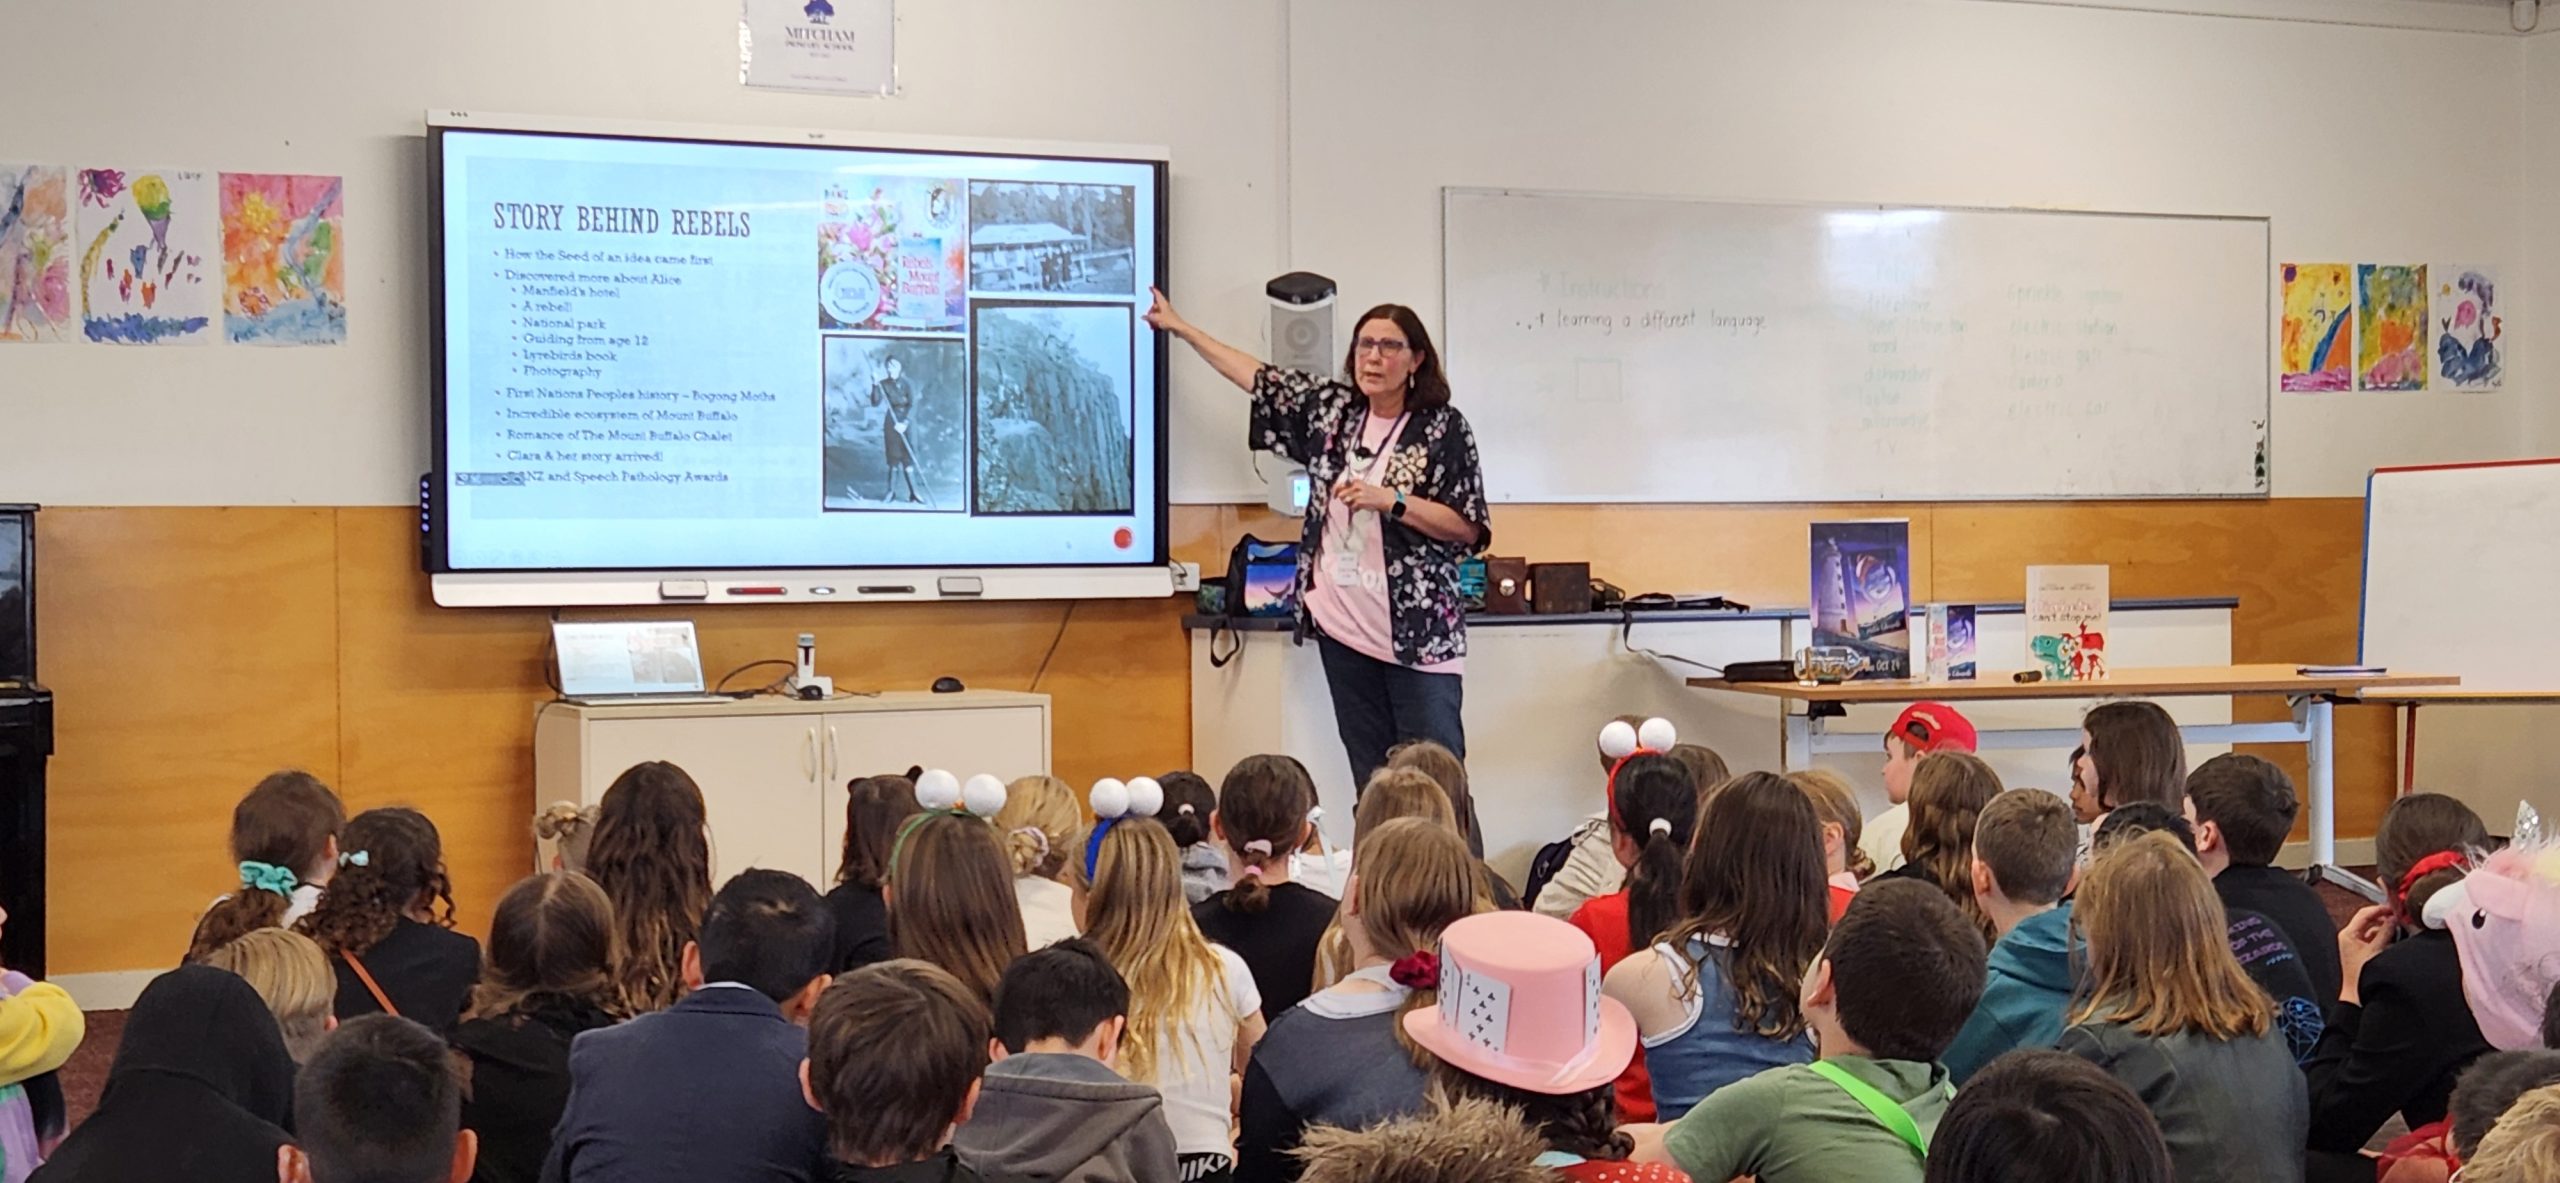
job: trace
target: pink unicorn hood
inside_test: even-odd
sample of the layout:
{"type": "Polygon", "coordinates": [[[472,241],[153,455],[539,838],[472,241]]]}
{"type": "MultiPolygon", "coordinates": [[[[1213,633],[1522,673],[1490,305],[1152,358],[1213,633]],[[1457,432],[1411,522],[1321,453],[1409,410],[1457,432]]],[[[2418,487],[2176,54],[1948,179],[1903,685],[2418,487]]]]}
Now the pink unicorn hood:
{"type": "Polygon", "coordinates": [[[2466,998],[2485,1038],[2493,1046],[2506,1051],[2541,1047],[2541,1020],[2554,983],[2560,981],[2560,841],[2543,837],[2537,816],[2520,814],[2515,844],[2488,857],[2462,882],[2435,895],[2424,910],[2427,925],[2449,930],[2459,951],[2466,998]]]}

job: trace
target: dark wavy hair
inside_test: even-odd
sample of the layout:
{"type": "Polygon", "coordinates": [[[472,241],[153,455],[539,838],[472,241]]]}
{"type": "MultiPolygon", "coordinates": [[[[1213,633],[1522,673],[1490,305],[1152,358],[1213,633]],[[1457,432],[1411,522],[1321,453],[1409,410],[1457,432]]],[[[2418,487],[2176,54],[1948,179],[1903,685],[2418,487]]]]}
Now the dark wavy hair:
{"type": "Polygon", "coordinates": [[[1411,380],[1408,396],[1408,405],[1425,408],[1444,407],[1451,401],[1451,391],[1438,353],[1419,315],[1407,306],[1389,303],[1373,307],[1356,320],[1352,341],[1346,352],[1343,369],[1346,381],[1356,374],[1358,342],[1362,330],[1372,322],[1387,321],[1399,330],[1416,356],[1417,368],[1411,380]]]}
{"type": "MultiPolygon", "coordinates": [[[[1662,938],[1681,958],[1691,958],[1692,939],[1720,934],[1730,945],[1700,942],[1703,957],[1718,960],[1736,999],[1731,1029],[1775,1039],[1793,1039],[1808,1027],[1799,1002],[1799,986],[1830,935],[1827,876],[1820,824],[1810,799],[1777,773],[1753,772],[1730,781],[1706,800],[1689,854],[1679,900],[1684,919],[1662,938]]],[[[1696,974],[1685,975],[1694,988],[1696,974]]]]}
{"type": "Polygon", "coordinates": [[[368,810],[351,819],[341,833],[341,844],[350,862],[335,875],[316,908],[295,926],[329,953],[362,955],[390,933],[413,908],[428,908],[432,899],[431,922],[446,928],[453,927],[454,903],[436,826],[422,813],[402,806],[368,810]]]}
{"type": "Polygon", "coordinates": [[[618,985],[635,1012],[664,1009],[685,993],[680,966],[683,946],[696,940],[712,895],[706,803],[697,784],[680,766],[653,760],[627,768],[603,794],[585,870],[610,899],[619,939],[618,985]]]}

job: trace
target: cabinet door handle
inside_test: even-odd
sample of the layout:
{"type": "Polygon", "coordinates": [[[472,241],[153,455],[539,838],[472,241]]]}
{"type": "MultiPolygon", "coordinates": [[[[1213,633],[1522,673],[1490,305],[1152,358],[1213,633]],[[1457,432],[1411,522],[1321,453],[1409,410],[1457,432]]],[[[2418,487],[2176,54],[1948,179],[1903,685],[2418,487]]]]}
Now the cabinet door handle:
{"type": "Polygon", "coordinates": [[[833,724],[825,727],[826,745],[823,765],[825,782],[832,786],[837,780],[837,767],[839,758],[837,729],[833,724]]]}
{"type": "Polygon", "coordinates": [[[818,728],[813,725],[804,732],[803,768],[805,777],[815,779],[817,754],[816,749],[818,728]]]}

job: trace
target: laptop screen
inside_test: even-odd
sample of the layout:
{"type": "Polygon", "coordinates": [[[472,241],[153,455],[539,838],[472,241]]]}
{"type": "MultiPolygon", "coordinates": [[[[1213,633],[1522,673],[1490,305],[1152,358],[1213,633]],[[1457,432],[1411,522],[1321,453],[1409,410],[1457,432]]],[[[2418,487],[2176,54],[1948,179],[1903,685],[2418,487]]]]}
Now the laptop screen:
{"type": "Polygon", "coordinates": [[[570,698],[642,694],[701,694],[705,689],[694,624],[690,621],[613,621],[605,622],[553,622],[553,627],[562,694],[570,698]]]}

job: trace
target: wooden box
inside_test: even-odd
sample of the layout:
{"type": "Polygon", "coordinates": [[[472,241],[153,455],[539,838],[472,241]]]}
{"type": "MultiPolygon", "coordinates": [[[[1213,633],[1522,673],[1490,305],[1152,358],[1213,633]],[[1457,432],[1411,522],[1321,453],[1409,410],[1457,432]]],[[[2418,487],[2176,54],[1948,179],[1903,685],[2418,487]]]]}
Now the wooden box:
{"type": "Polygon", "coordinates": [[[1525,558],[1488,556],[1485,598],[1485,611],[1491,614],[1512,615],[1528,614],[1530,610],[1530,568],[1525,558]]]}
{"type": "Polygon", "coordinates": [[[1540,615],[1583,614],[1591,611],[1592,597],[1590,566],[1587,562],[1533,564],[1529,569],[1533,612],[1540,615]]]}

